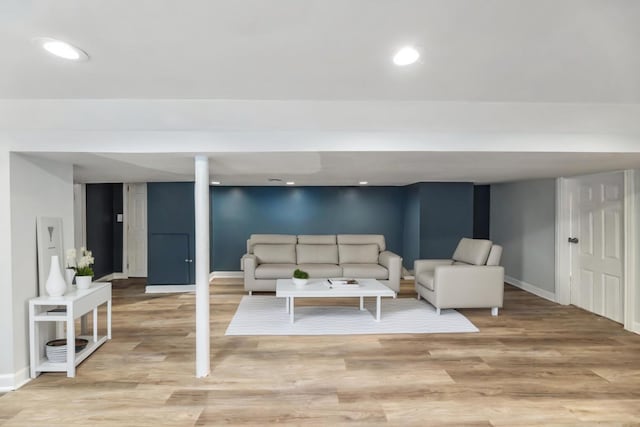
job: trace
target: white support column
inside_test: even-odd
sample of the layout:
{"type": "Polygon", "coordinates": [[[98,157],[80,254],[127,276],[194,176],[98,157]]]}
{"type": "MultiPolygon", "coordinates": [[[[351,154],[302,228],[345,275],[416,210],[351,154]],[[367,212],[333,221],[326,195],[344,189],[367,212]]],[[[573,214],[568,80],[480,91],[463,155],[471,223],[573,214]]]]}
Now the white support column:
{"type": "Polygon", "coordinates": [[[208,376],[210,372],[210,330],[209,287],[210,253],[210,235],[209,224],[210,218],[209,195],[209,162],[206,156],[199,155],[195,157],[195,227],[196,261],[195,269],[196,283],[196,377],[200,378],[208,376]]]}

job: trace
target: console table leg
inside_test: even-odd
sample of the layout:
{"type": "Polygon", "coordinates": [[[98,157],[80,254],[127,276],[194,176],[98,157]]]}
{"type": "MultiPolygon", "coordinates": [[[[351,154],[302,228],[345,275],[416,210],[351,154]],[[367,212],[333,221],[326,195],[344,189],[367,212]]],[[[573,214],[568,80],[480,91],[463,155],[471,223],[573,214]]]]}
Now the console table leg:
{"type": "Polygon", "coordinates": [[[107,302],[107,335],[108,339],[112,338],[112,309],[112,301],[110,298],[107,302]]]}
{"type": "Polygon", "coordinates": [[[93,341],[96,342],[98,341],[98,311],[97,307],[93,309],[93,341]]]}
{"type": "Polygon", "coordinates": [[[67,377],[75,377],[75,332],[73,312],[71,311],[71,307],[67,307],[67,361],[67,377]]]}
{"type": "Polygon", "coordinates": [[[376,321],[379,322],[380,320],[381,302],[381,298],[382,297],[378,296],[376,298],[376,321]]]}
{"type": "Polygon", "coordinates": [[[361,311],[364,310],[364,297],[362,296],[360,296],[360,309],[361,311]]]}
{"type": "Polygon", "coordinates": [[[290,297],[290,323],[294,323],[294,297],[290,297]]]}

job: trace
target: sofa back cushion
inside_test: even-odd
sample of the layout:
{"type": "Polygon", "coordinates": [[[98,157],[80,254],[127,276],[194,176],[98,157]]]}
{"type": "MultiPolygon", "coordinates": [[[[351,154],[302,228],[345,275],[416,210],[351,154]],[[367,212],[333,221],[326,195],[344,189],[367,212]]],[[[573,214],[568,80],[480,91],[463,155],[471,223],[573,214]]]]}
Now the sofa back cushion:
{"type": "Polygon", "coordinates": [[[485,265],[493,243],[490,240],[462,238],[459,243],[453,255],[454,264],[463,263],[474,265],[485,265]]]}
{"type": "Polygon", "coordinates": [[[379,246],[375,243],[370,244],[339,244],[338,247],[340,264],[350,263],[348,264],[369,263],[378,263],[379,251],[379,246]]]}
{"type": "Polygon", "coordinates": [[[341,234],[337,236],[337,244],[351,245],[372,244],[376,244],[379,248],[378,252],[386,251],[385,239],[384,235],[368,234],[341,234]]]}
{"type": "Polygon", "coordinates": [[[337,245],[333,244],[296,244],[297,264],[338,264],[338,250],[337,245]]]}
{"type": "Polygon", "coordinates": [[[253,246],[253,252],[257,259],[258,264],[270,263],[289,264],[296,264],[296,250],[294,244],[264,244],[260,243],[253,246]]]}
{"type": "Polygon", "coordinates": [[[254,246],[258,244],[297,244],[297,238],[295,235],[273,234],[252,234],[247,241],[247,253],[254,253],[254,246]]]}
{"type": "Polygon", "coordinates": [[[299,235],[297,238],[297,244],[315,244],[336,245],[336,235],[299,235]]]}

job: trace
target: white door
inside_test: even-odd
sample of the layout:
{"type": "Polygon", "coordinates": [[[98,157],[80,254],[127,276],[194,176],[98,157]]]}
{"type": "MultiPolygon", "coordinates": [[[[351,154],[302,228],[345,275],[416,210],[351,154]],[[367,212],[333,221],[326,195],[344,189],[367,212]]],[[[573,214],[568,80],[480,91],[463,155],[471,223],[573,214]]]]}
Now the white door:
{"type": "Polygon", "coordinates": [[[127,227],[128,277],[147,277],[147,186],[145,182],[140,184],[127,184],[128,210],[127,227]]]}
{"type": "Polygon", "coordinates": [[[571,245],[571,303],[585,309],[621,323],[624,317],[624,283],[623,279],[624,241],[623,199],[624,195],[624,177],[622,173],[611,173],[575,178],[571,196],[572,222],[572,237],[579,239],[571,245]]]}

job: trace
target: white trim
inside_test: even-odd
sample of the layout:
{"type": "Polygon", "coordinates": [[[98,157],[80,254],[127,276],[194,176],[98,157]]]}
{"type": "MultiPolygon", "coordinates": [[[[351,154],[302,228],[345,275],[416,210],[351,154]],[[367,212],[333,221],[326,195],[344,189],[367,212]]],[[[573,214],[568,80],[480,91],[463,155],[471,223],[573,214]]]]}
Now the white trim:
{"type": "Polygon", "coordinates": [[[633,321],[633,329],[632,327],[631,332],[633,332],[637,334],[640,334],[640,322],[633,321]]]}
{"type": "Polygon", "coordinates": [[[123,228],[122,232],[123,236],[122,251],[122,273],[128,276],[128,234],[128,226],[129,210],[128,206],[129,198],[129,183],[123,183],[123,189],[122,187],[123,195],[123,207],[122,211],[123,219],[123,228]]]}
{"type": "Polygon", "coordinates": [[[194,283],[189,285],[149,285],[145,286],[145,292],[150,294],[155,293],[172,293],[191,292],[195,292],[196,286],[194,283]]]}
{"type": "Polygon", "coordinates": [[[505,276],[504,281],[509,284],[528,292],[553,302],[557,302],[556,300],[556,296],[554,293],[531,284],[527,283],[515,278],[509,276],[505,276]]]}
{"type": "Polygon", "coordinates": [[[624,247],[624,313],[623,319],[625,329],[640,333],[636,320],[636,303],[635,299],[636,291],[636,281],[638,265],[635,261],[637,252],[637,212],[636,189],[636,172],[633,170],[624,170],[624,234],[625,238],[624,247]]]}
{"type": "Polygon", "coordinates": [[[118,272],[114,272],[101,277],[94,280],[94,281],[99,282],[97,281],[104,282],[108,282],[112,280],[127,279],[128,279],[128,275],[124,273],[118,272]]]}
{"type": "Polygon", "coordinates": [[[26,367],[13,374],[0,375],[0,392],[6,392],[16,390],[24,385],[31,380],[30,375],[30,370],[29,366],[26,367]]]}
{"type": "Polygon", "coordinates": [[[194,160],[195,168],[194,200],[195,206],[195,279],[196,289],[195,304],[196,326],[196,378],[202,378],[208,376],[211,370],[210,349],[210,303],[209,280],[211,258],[210,253],[210,230],[210,206],[209,161],[207,155],[197,155],[194,160]]]}
{"type": "Polygon", "coordinates": [[[215,278],[243,278],[244,276],[244,272],[240,271],[214,271],[210,273],[209,278],[211,280],[215,278]]]}
{"type": "Polygon", "coordinates": [[[555,295],[556,301],[560,304],[566,305],[570,304],[570,298],[571,286],[570,279],[571,269],[570,248],[567,239],[571,233],[570,226],[571,222],[570,213],[570,202],[569,191],[570,181],[566,178],[558,178],[556,181],[556,208],[555,231],[555,295]]]}

